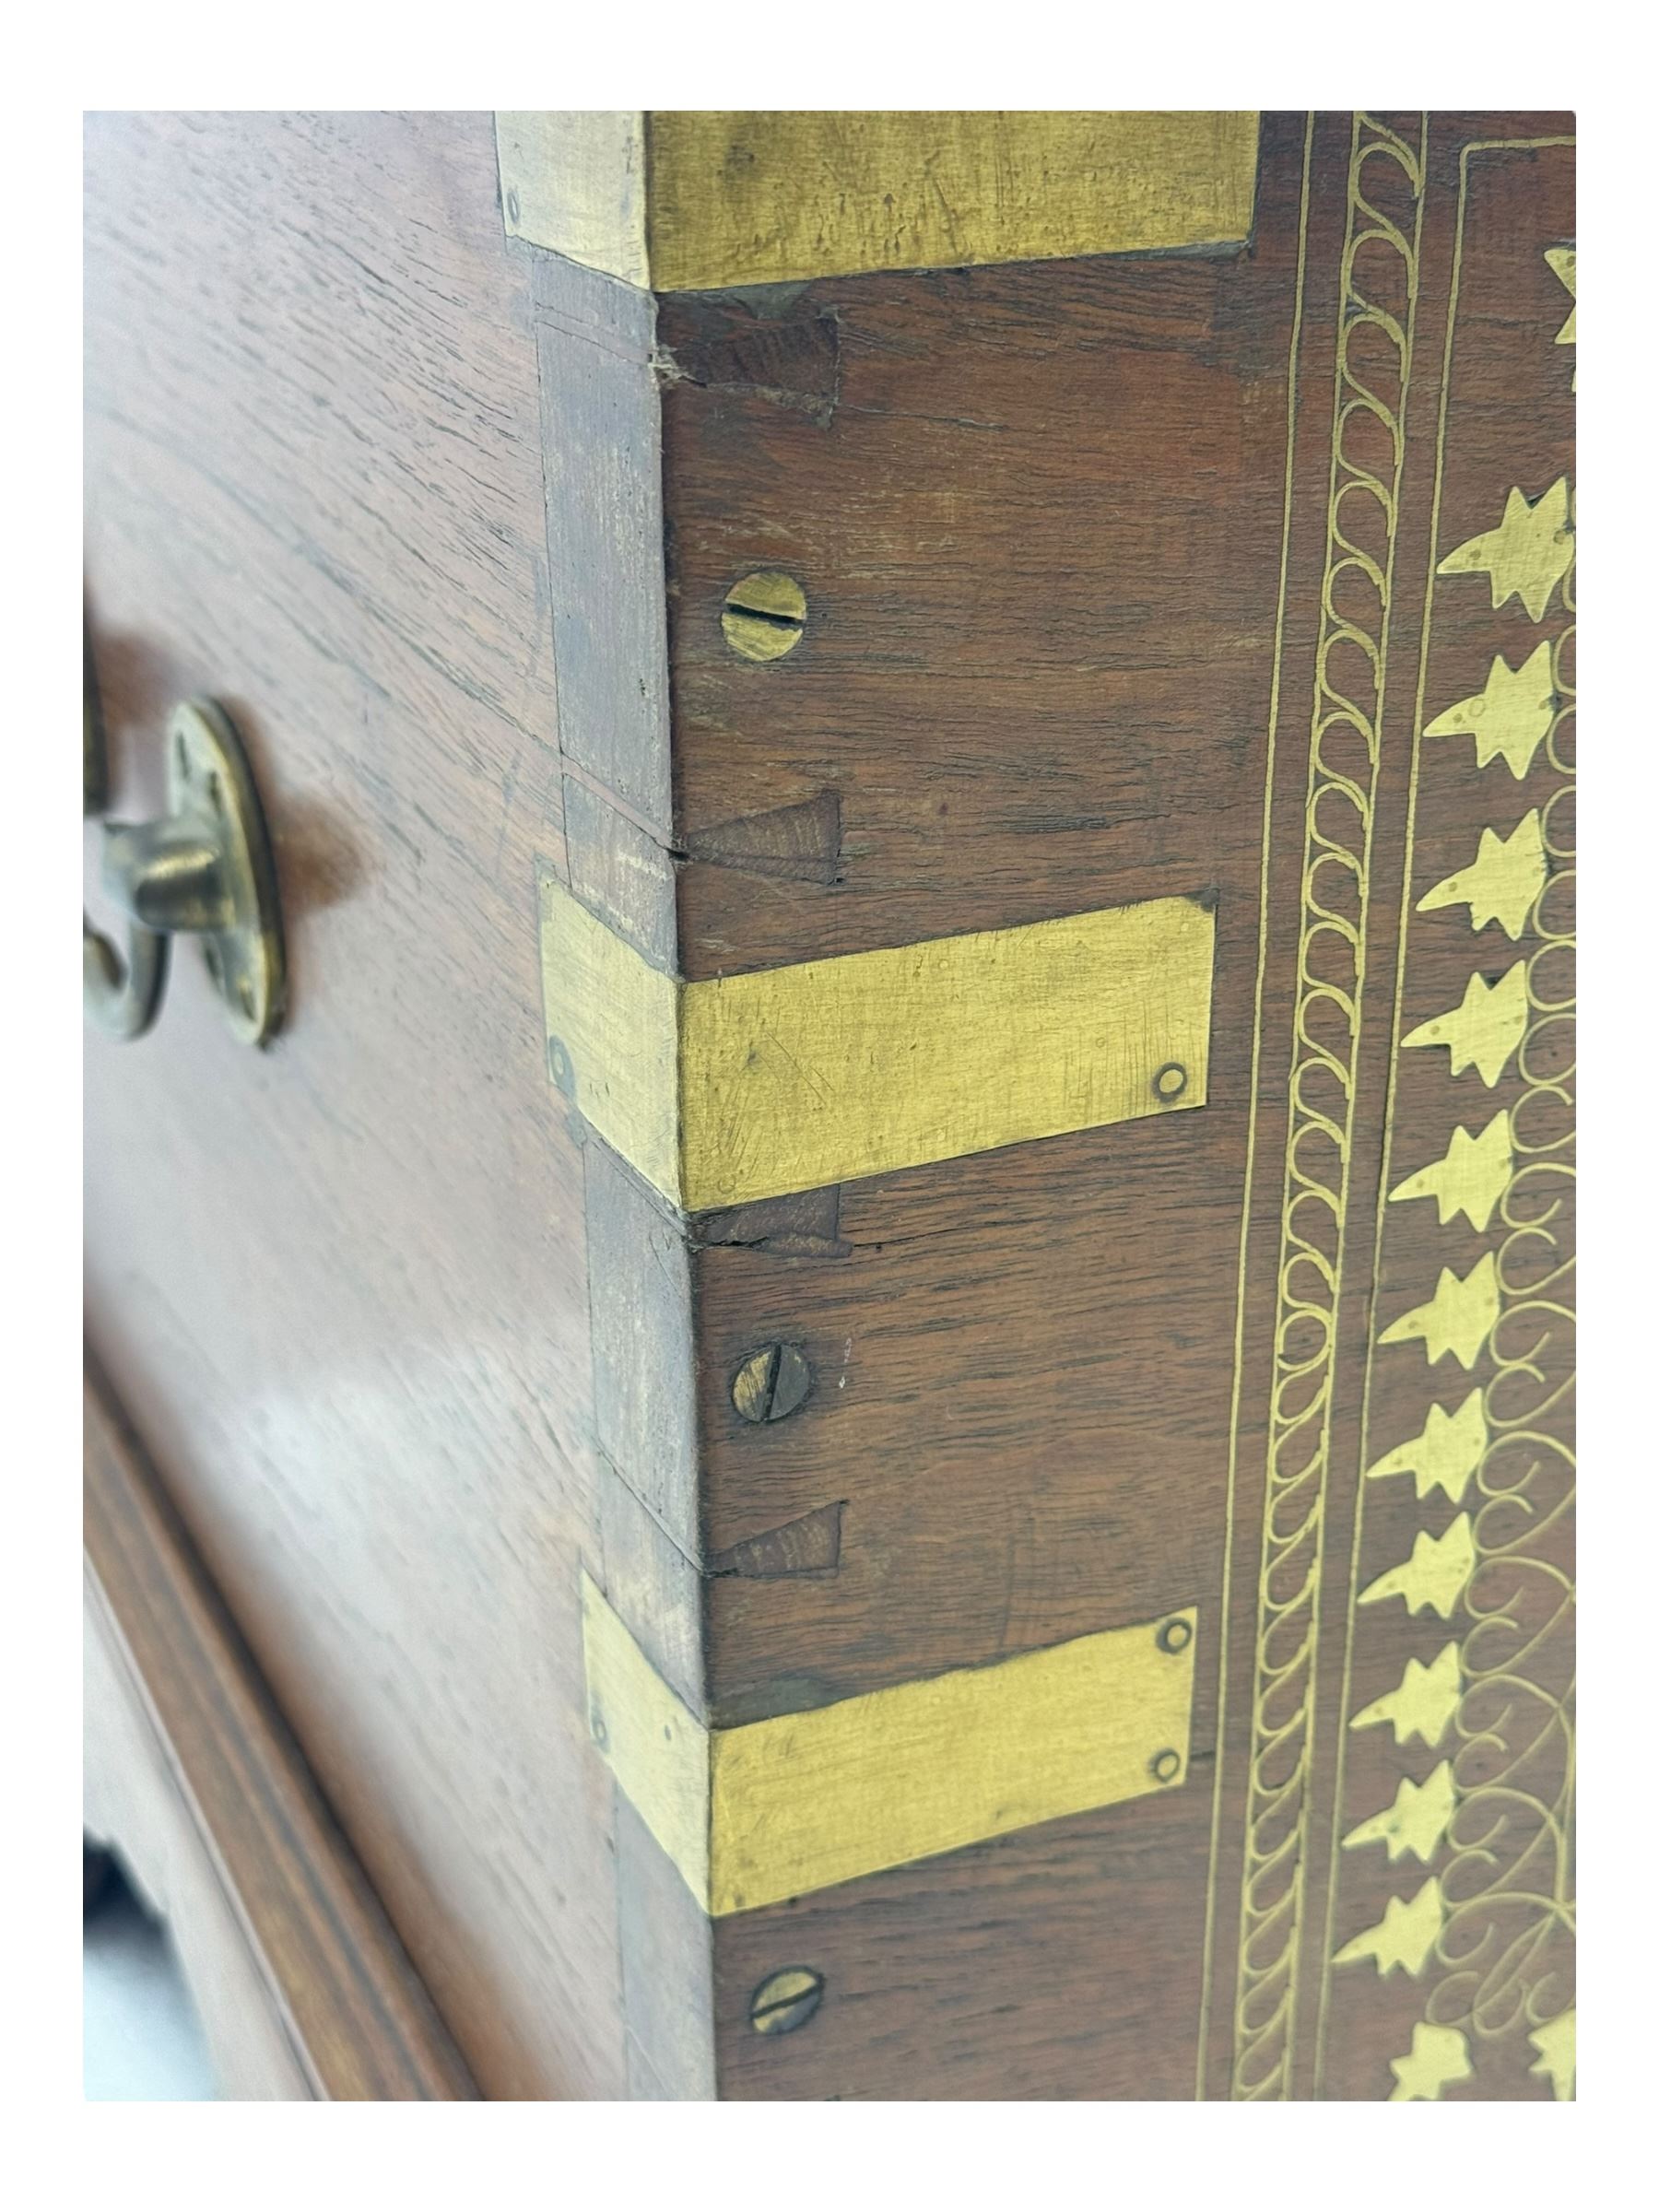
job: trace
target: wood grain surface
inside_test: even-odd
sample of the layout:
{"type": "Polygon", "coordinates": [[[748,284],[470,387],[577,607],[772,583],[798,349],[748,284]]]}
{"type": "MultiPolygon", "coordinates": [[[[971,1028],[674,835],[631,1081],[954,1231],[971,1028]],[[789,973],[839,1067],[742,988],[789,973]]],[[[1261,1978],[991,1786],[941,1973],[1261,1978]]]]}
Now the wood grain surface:
{"type": "Polygon", "coordinates": [[[233,1043],[192,959],[181,957],[159,1030],[139,1047],[88,1039],[88,1302],[90,1336],[380,1895],[488,2096],[615,2096],[625,2085],[608,1777],[584,1741],[576,1573],[597,1535],[581,1155],[544,1069],[533,855],[562,850],[535,341],[524,261],[503,244],[488,115],[95,116],[88,128],[88,579],[93,652],[117,758],[116,811],[139,818],[159,804],[159,728],[171,700],[199,691],[225,700],[249,741],[275,834],[291,960],[291,1018],[266,1053],[233,1043]]]}

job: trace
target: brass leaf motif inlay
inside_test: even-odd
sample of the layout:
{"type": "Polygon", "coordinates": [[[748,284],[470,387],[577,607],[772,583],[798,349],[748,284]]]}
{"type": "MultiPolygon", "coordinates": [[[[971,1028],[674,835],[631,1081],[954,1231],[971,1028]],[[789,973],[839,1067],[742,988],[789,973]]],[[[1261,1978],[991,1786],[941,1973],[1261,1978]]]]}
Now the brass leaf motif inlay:
{"type": "Polygon", "coordinates": [[[1417,1497],[1423,1499],[1439,1487],[1453,1503],[1460,1503],[1469,1480],[1477,1468],[1488,1441],[1482,1393],[1478,1386],[1471,1391],[1453,1413],[1449,1414],[1438,1404],[1430,1406],[1425,1426],[1418,1435],[1387,1453],[1368,1470],[1368,1480],[1406,1473],[1414,1475],[1417,1497]]]}
{"type": "Polygon", "coordinates": [[[1475,1556],[1470,1516],[1464,1512],[1439,1538],[1418,1531],[1409,1559],[1375,1579],[1359,1596],[1360,1606],[1379,1603],[1395,1595],[1401,1597],[1411,1614],[1430,1610],[1449,1620],[1474,1567],[1475,1556]]]}
{"type": "Polygon", "coordinates": [[[1403,1746],[1416,1736],[1432,1749],[1440,1744],[1462,1695],[1463,1681],[1459,1644],[1454,1641],[1446,1643],[1432,1662],[1426,1665],[1415,1658],[1407,1659],[1399,1686],[1354,1714],[1348,1725],[1355,1730],[1381,1724],[1391,1725],[1396,1745],[1403,1746]]]}
{"type": "Polygon", "coordinates": [[[1512,670],[1500,654],[1493,658],[1483,689],[1451,705],[1426,726],[1425,736],[1471,735],[1475,738],[1477,767],[1483,769],[1500,758],[1517,781],[1529,772],[1535,754],[1550,729],[1555,709],[1552,645],[1547,640],[1538,645],[1520,666],[1512,670]]]}
{"type": "Polygon", "coordinates": [[[1450,1353],[1466,1369],[1473,1369],[1500,1310],[1494,1256],[1488,1252],[1465,1278],[1460,1278],[1449,1268],[1441,1269],[1433,1299],[1401,1316],[1382,1331],[1378,1340],[1382,1346],[1421,1339],[1431,1366],[1450,1353]]]}
{"type": "Polygon", "coordinates": [[[1512,940],[1519,940],[1547,875],[1538,809],[1534,809],[1524,817],[1506,840],[1490,828],[1483,829],[1475,862],[1431,887],[1418,902],[1420,912],[1459,905],[1468,906],[1472,929],[1479,931],[1495,919],[1512,940]]]}
{"type": "Polygon", "coordinates": [[[1444,2088],[1473,2077],[1465,2034],[1459,2030],[1420,2022],[1415,2027],[1409,2053],[1390,2063],[1397,2085],[1389,2101],[1438,2101],[1444,2088]]]}
{"type": "Polygon", "coordinates": [[[1445,1905],[1438,1877],[1431,1875],[1408,1901],[1394,1898],[1389,1900],[1381,1922],[1355,1937],[1335,1953],[1335,1964],[1357,1963],[1370,1958],[1383,1979],[1401,1967],[1413,1978],[1419,1977],[1444,1924],[1445,1905]]]}
{"type": "Polygon", "coordinates": [[[1539,2055],[1529,2072],[1550,2080],[1557,2100],[1571,2100],[1574,2096],[1576,2069],[1576,2009],[1570,2009],[1535,2031],[1527,2038],[1539,2055]]]}
{"type": "Polygon", "coordinates": [[[1473,1066],[1488,1088],[1494,1088],[1524,1034],[1528,1011],[1525,964],[1519,960],[1494,984],[1477,973],[1471,977],[1460,1005],[1415,1027],[1401,1041],[1406,1048],[1445,1046],[1451,1054],[1451,1073],[1455,1076],[1473,1066]]]}
{"type": "Polygon", "coordinates": [[[1440,575],[1484,573],[1488,575],[1494,611],[1517,595],[1534,622],[1542,620],[1553,594],[1572,565],[1573,543],[1568,480],[1563,475],[1535,501],[1529,501],[1518,488],[1511,490],[1500,525],[1468,540],[1450,552],[1439,565],[1440,575]]]}
{"type": "Polygon", "coordinates": [[[1572,299],[1573,306],[1556,335],[1554,343],[1558,346],[1576,346],[1576,249],[1571,245],[1546,250],[1544,260],[1572,299]]]}
{"type": "Polygon", "coordinates": [[[1409,1853],[1427,1865],[1431,1860],[1444,1834],[1456,1803],[1451,1759],[1441,1759],[1422,1784],[1403,1777],[1392,1806],[1356,1826],[1343,1840],[1344,1849],[1356,1849],[1379,1841],[1384,1844],[1390,1863],[1409,1853]]]}
{"type": "Polygon", "coordinates": [[[1461,1211],[1477,1231],[1485,1231],[1508,1183],[1512,1166],[1514,1145],[1509,1112],[1501,1109],[1476,1136],[1461,1126],[1453,1132],[1446,1154],[1405,1179],[1389,1194],[1390,1203],[1403,1203],[1428,1196],[1435,1199],[1441,1226],[1447,1226],[1461,1211]]]}

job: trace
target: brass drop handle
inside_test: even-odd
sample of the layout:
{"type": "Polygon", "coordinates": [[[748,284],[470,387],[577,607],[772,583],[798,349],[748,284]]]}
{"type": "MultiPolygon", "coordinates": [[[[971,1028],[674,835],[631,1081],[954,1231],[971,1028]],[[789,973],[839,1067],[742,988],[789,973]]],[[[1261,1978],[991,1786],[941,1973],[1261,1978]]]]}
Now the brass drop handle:
{"type": "MultiPolygon", "coordinates": [[[[233,1031],[243,1042],[264,1043],[281,1020],[285,997],[285,961],[276,879],[269,839],[246,752],[229,716],[212,700],[194,700],[174,708],[167,730],[168,813],[143,825],[105,824],[101,875],[105,890],[128,920],[125,956],[83,919],[83,994],[86,1014],[112,1035],[129,1040],[145,1034],[160,1009],[172,937],[185,933],[199,939],[206,970],[233,1031]]],[[[85,738],[85,804],[88,813],[101,811],[106,777],[96,706],[88,688],[85,738]]]]}

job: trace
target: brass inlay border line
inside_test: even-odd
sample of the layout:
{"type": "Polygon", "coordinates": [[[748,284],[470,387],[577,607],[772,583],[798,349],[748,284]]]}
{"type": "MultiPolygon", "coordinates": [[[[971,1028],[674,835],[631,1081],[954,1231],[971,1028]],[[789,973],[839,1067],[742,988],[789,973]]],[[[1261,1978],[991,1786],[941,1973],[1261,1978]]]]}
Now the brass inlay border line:
{"type": "Polygon", "coordinates": [[[1371,847],[1385,689],[1399,493],[1415,332],[1427,119],[1419,122],[1417,149],[1372,117],[1356,113],[1351,129],[1327,505],[1327,537],[1309,756],[1301,916],[1283,1189],[1235,1990],[1232,2095],[1242,2100],[1289,2096],[1301,1964],[1325,1498],[1371,888],[1371,847]],[[1379,393],[1357,365],[1356,333],[1393,348],[1391,394],[1379,393]],[[1385,181],[1408,197],[1402,226],[1367,197],[1367,165],[1381,163],[1397,173],[1385,181]],[[1378,254],[1392,255],[1405,293],[1402,313],[1374,297],[1378,254]],[[1357,429],[1386,431],[1393,465],[1381,476],[1360,460],[1357,429]],[[1357,591],[1370,594],[1363,617],[1352,610],[1357,591]]]}
{"type": "Polygon", "coordinates": [[[1310,192],[1315,117],[1310,112],[1304,124],[1295,295],[1286,381],[1287,436],[1280,559],[1265,772],[1258,919],[1258,953],[1254,988],[1248,1134],[1239,1246],[1219,1630],[1218,1636],[1216,1756],[1202,1964],[1194,2100],[1205,2100],[1211,2027],[1213,1959],[1228,1736],[1229,1671],[1240,1421],[1244,1370],[1244,1335],[1260,1096],[1262,1017],[1269,941],[1269,896],[1274,802],[1294,484],[1300,363],[1305,300],[1310,192]]]}
{"type": "Polygon", "coordinates": [[[738,1727],[708,1729],[659,1676],[596,1584],[583,1575],[582,1595],[590,1727],[616,1779],[705,1911],[714,1917],[758,1908],[1052,1820],[1185,1784],[1197,1619],[1191,1607],[1145,1625],[1112,1630],[738,1727]]]}

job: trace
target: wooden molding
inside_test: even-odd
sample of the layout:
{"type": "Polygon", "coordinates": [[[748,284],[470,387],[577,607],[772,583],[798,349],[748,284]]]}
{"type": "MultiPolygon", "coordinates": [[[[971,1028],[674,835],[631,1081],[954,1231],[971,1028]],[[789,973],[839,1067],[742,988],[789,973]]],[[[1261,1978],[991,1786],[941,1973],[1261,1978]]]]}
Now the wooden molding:
{"type": "Polygon", "coordinates": [[[472,2100],[478,2094],[187,1539],[121,1419],[90,1376],[85,1388],[84,1503],[88,1608],[87,1821],[90,1830],[120,1850],[172,1931],[228,2097],[386,2101],[472,2100]]]}

